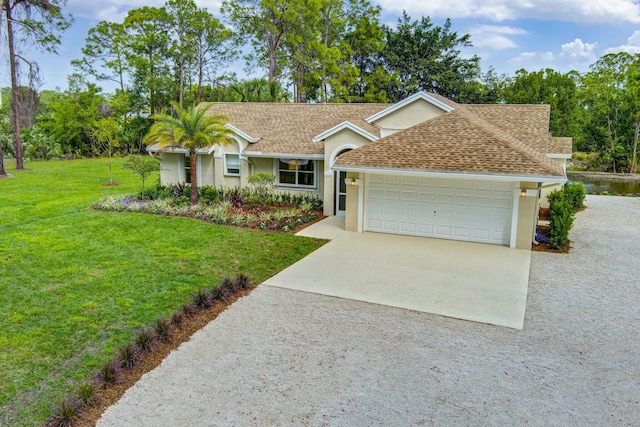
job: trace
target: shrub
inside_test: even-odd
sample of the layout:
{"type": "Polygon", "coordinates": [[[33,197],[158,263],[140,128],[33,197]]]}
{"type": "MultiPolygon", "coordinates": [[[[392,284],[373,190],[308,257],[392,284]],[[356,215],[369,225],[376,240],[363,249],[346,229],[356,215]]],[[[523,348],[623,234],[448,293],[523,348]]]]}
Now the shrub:
{"type": "Polygon", "coordinates": [[[153,348],[154,337],[151,331],[147,329],[143,329],[137,333],[134,339],[135,344],[142,353],[149,351],[153,348]]]}
{"type": "Polygon", "coordinates": [[[97,375],[96,378],[101,385],[105,386],[116,383],[118,381],[120,370],[119,364],[114,361],[110,361],[105,364],[100,370],[97,375]]]}
{"type": "Polygon", "coordinates": [[[572,205],[568,200],[565,192],[556,190],[552,192],[548,195],[548,199],[550,206],[550,245],[556,249],[560,249],[564,247],[568,240],[569,233],[572,227],[574,218],[574,211],[572,205]]]}
{"type": "Polygon", "coordinates": [[[192,304],[199,309],[204,309],[212,306],[213,302],[210,293],[206,292],[205,290],[201,289],[196,293],[192,295],[192,304]]]}
{"type": "Polygon", "coordinates": [[[203,186],[198,189],[199,195],[199,200],[201,204],[209,205],[217,203],[224,200],[224,189],[219,189],[215,187],[209,186],[203,186]]]}
{"type": "Polygon", "coordinates": [[[97,399],[95,386],[91,383],[86,383],[79,386],[78,391],[78,397],[84,406],[91,406],[97,399]]]}
{"type": "Polygon", "coordinates": [[[120,367],[124,369],[130,369],[134,367],[138,360],[139,354],[136,348],[131,344],[126,345],[118,348],[118,352],[120,367]]]}
{"type": "Polygon", "coordinates": [[[172,325],[177,326],[178,326],[182,325],[184,318],[183,309],[172,314],[170,321],[172,325]]]}
{"type": "Polygon", "coordinates": [[[156,336],[159,341],[168,341],[171,336],[172,331],[171,330],[171,321],[164,319],[157,319],[154,324],[153,327],[156,336]]]}
{"type": "Polygon", "coordinates": [[[253,286],[250,279],[248,275],[244,274],[239,274],[235,279],[236,287],[239,289],[249,289],[253,287],[253,286]]]}
{"type": "Polygon", "coordinates": [[[567,200],[571,205],[573,210],[576,211],[584,206],[584,201],[586,197],[586,192],[582,183],[577,182],[575,183],[566,183],[563,188],[563,191],[567,200]]]}
{"type": "Polygon", "coordinates": [[[71,426],[75,420],[79,417],[82,406],[81,402],[76,399],[68,399],[54,408],[53,413],[46,424],[49,427],[64,427],[71,426]]]}

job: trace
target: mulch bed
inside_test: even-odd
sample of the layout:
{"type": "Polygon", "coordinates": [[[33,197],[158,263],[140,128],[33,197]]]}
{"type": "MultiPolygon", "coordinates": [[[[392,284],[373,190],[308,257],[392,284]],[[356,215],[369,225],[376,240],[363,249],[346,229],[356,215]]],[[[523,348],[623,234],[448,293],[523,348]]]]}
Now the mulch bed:
{"type": "Polygon", "coordinates": [[[240,298],[249,294],[252,289],[239,291],[225,301],[217,301],[209,308],[202,310],[188,318],[185,318],[180,326],[174,329],[169,341],[156,343],[153,350],[145,354],[131,370],[123,370],[117,383],[106,387],[97,389],[97,400],[93,405],[84,409],[79,419],[71,425],[75,427],[91,427],[95,425],[107,408],[118,401],[126,391],[136,383],[142,376],[155,368],[175,349],[185,342],[189,341],[192,335],[212,321],[228,307],[240,298]]]}

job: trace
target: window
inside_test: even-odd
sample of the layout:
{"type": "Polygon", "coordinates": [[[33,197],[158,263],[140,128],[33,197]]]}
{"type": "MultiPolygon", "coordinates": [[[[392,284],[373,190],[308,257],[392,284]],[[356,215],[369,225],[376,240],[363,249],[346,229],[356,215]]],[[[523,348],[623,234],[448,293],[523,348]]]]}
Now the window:
{"type": "Polygon", "coordinates": [[[296,187],[302,187],[315,188],[316,182],[316,161],[305,159],[280,159],[278,163],[278,182],[281,186],[296,187]]]}
{"type": "Polygon", "coordinates": [[[190,156],[188,155],[183,155],[184,173],[184,177],[185,177],[184,181],[187,185],[191,183],[191,173],[190,156]]]}
{"type": "Polygon", "coordinates": [[[240,175],[240,158],[239,154],[225,154],[225,175],[240,175]]]}

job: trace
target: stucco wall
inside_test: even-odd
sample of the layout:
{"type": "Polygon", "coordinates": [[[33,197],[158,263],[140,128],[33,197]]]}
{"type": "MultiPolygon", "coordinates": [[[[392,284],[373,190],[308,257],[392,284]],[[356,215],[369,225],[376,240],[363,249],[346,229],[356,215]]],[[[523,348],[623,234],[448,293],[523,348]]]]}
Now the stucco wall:
{"type": "Polygon", "coordinates": [[[198,186],[214,186],[214,158],[213,154],[210,155],[206,154],[202,154],[197,156],[199,157],[198,172],[199,179],[198,186]]]}
{"type": "MultiPolygon", "coordinates": [[[[516,246],[517,249],[530,249],[535,235],[535,229],[537,218],[539,200],[537,196],[516,196],[519,197],[517,221],[516,246]]],[[[537,189],[537,183],[524,182],[520,182],[520,189],[537,189]]]]}
{"type": "MultiPolygon", "coordinates": [[[[362,206],[360,210],[358,209],[359,199],[359,195],[360,193],[364,194],[365,186],[365,180],[360,178],[360,174],[351,172],[347,172],[347,179],[353,178],[359,180],[358,185],[353,186],[351,185],[347,185],[346,190],[346,201],[345,230],[348,231],[358,231],[358,224],[359,216],[363,214],[364,210],[364,206],[362,206]]],[[[363,217],[359,219],[363,222],[363,217]]]]}
{"type": "Polygon", "coordinates": [[[179,160],[180,154],[170,153],[160,153],[160,158],[161,162],[160,169],[160,179],[161,185],[170,185],[179,183],[179,160]]]}
{"type": "Polygon", "coordinates": [[[400,109],[395,111],[384,117],[374,122],[375,125],[381,128],[392,130],[406,129],[424,121],[438,116],[444,113],[444,111],[438,107],[422,99],[419,99],[400,109]]]}

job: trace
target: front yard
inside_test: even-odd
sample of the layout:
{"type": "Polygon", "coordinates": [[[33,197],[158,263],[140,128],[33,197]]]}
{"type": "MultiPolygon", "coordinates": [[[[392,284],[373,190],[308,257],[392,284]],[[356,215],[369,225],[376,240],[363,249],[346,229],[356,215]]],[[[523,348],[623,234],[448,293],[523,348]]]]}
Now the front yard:
{"type": "Polygon", "coordinates": [[[120,161],[114,168],[114,179],[121,184],[115,187],[102,185],[108,181],[108,170],[103,160],[77,160],[26,164],[28,171],[16,172],[8,161],[6,170],[15,177],[0,181],[0,360],[0,425],[40,426],[51,413],[51,408],[75,390],[76,384],[88,380],[120,346],[130,341],[134,332],[175,311],[199,289],[209,287],[224,277],[244,273],[259,283],[321,246],[325,242],[281,233],[266,233],[254,230],[220,226],[192,219],[139,213],[117,214],[88,209],[101,198],[135,192],[140,182],[132,172],[120,169],[120,161]]]}

